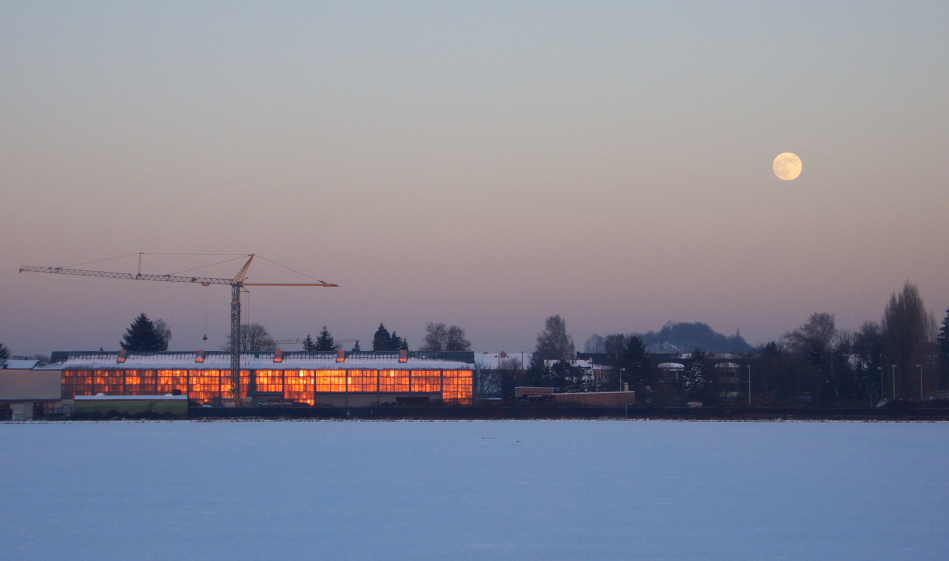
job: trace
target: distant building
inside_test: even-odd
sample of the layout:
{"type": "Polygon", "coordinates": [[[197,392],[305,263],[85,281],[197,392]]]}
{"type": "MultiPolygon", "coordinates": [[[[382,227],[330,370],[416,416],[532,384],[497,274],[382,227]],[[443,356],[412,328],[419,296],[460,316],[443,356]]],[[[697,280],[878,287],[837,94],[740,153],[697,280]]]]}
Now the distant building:
{"type": "MultiPolygon", "coordinates": [[[[314,353],[277,351],[241,354],[240,398],[244,403],[293,405],[364,406],[397,401],[401,398],[461,404],[472,403],[475,367],[473,352],[441,353],[417,352],[346,352],[314,353]]],[[[35,368],[33,372],[60,372],[62,400],[70,400],[83,395],[129,396],[140,395],[185,395],[193,404],[217,404],[234,396],[230,368],[230,353],[211,351],[191,352],[61,352],[53,353],[50,364],[35,368]]]]}

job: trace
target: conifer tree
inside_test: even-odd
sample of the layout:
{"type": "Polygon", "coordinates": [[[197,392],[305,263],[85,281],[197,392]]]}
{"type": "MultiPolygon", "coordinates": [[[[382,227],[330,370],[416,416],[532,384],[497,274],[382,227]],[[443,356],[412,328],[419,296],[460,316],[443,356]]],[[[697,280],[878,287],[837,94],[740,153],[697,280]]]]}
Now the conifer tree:
{"type": "Polygon", "coordinates": [[[156,329],[154,323],[142,312],[133,322],[126,332],[121,343],[121,349],[128,351],[163,351],[167,349],[167,344],[163,338],[161,333],[156,329]]]}
{"type": "Polygon", "coordinates": [[[381,322],[380,325],[373,337],[372,350],[376,352],[381,351],[389,351],[391,344],[391,337],[388,331],[381,322]]]}
{"type": "Polygon", "coordinates": [[[309,333],[303,342],[303,350],[308,353],[317,352],[317,346],[309,333]]]}
{"type": "Polygon", "coordinates": [[[351,348],[351,352],[361,352],[360,343],[359,345],[359,340],[356,340],[354,345],[352,349],[351,348]]]}
{"type": "Polygon", "coordinates": [[[1,343],[0,344],[0,360],[5,360],[9,358],[9,352],[7,348],[1,343]]]}
{"type": "Polygon", "coordinates": [[[335,351],[337,348],[334,339],[328,330],[325,325],[324,325],[316,341],[316,351],[335,351]]]}
{"type": "Polygon", "coordinates": [[[403,338],[397,335],[396,331],[393,331],[390,337],[389,345],[388,350],[391,351],[408,350],[408,346],[407,341],[403,338]]]}

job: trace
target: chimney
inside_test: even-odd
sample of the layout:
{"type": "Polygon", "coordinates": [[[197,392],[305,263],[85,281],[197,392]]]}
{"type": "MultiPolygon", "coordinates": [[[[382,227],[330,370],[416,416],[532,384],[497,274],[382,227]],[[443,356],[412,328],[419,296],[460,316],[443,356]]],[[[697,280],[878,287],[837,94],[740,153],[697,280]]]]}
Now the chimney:
{"type": "Polygon", "coordinates": [[[341,363],[345,361],[345,350],[343,349],[338,349],[337,354],[336,363],[341,363]]]}
{"type": "Polygon", "coordinates": [[[283,361],[283,351],[279,349],[275,351],[275,352],[273,360],[274,363],[282,363],[283,361]]]}
{"type": "Polygon", "coordinates": [[[399,350],[399,362],[402,363],[407,363],[408,357],[408,350],[399,350]]]}
{"type": "Polygon", "coordinates": [[[205,361],[206,355],[206,351],[202,350],[198,350],[197,353],[195,360],[196,363],[204,363],[205,361]]]}
{"type": "Polygon", "coordinates": [[[127,351],[125,350],[120,350],[118,354],[117,361],[117,363],[125,363],[127,358],[127,351]]]}

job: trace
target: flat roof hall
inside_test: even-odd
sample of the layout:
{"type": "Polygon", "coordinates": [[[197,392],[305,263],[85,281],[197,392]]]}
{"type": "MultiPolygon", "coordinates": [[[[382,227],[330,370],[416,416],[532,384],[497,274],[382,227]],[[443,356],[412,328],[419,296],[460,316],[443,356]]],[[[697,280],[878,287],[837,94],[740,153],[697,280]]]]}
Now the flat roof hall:
{"type": "MultiPolygon", "coordinates": [[[[239,398],[247,404],[306,404],[312,406],[363,406],[395,402],[406,399],[471,405],[474,391],[474,355],[470,352],[337,352],[317,353],[276,351],[272,352],[242,353],[239,398]]],[[[62,400],[84,395],[186,395],[191,402],[199,404],[219,404],[224,400],[235,397],[230,368],[230,352],[197,351],[191,352],[57,352],[52,355],[52,362],[36,370],[61,371],[62,400]]]]}

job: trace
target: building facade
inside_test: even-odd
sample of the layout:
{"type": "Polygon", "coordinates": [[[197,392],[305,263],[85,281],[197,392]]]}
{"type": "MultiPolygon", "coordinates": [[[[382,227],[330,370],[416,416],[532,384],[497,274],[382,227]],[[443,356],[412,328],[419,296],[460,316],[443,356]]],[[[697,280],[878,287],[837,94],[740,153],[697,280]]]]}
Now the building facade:
{"type": "Polygon", "coordinates": [[[53,353],[51,364],[37,369],[61,371],[62,400],[84,395],[186,395],[191,403],[217,405],[223,400],[235,397],[261,404],[328,406],[361,406],[396,402],[403,399],[465,405],[471,404],[474,396],[475,367],[473,353],[444,353],[404,352],[400,353],[350,352],[311,353],[274,351],[242,354],[239,392],[235,391],[230,369],[230,354],[225,352],[83,352],[53,353]]]}

